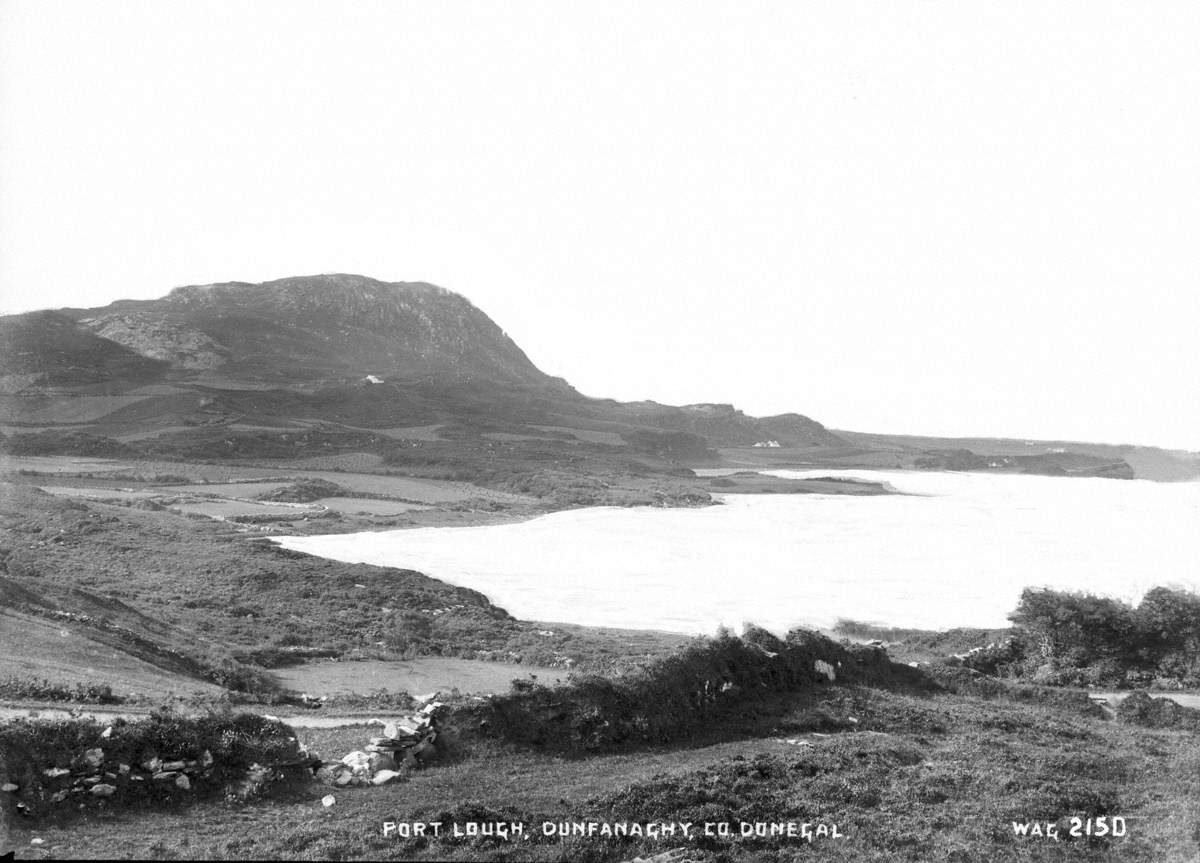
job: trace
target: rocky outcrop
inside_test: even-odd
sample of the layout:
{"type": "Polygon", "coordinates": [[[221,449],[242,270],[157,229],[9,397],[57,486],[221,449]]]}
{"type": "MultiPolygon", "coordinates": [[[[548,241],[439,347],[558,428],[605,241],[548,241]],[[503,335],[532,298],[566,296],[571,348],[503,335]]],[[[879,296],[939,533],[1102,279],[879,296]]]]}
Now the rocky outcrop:
{"type": "Polygon", "coordinates": [[[164,315],[144,314],[109,314],[81,319],[80,325],[101,337],[117,343],[145,357],[170,363],[175,368],[191,370],[212,369],[224,364],[229,352],[210,336],[179,323],[172,323],[164,315]]]}

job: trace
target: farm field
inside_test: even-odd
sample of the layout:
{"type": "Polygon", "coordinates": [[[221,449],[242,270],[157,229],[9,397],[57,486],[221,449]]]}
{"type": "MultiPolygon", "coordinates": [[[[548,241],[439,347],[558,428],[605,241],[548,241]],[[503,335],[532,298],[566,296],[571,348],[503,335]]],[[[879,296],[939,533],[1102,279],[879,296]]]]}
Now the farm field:
{"type": "Polygon", "coordinates": [[[421,694],[458,690],[463,694],[506,692],[514,679],[536,679],[545,686],[566,679],[567,672],[560,668],[444,657],[422,657],[409,660],[380,660],[311,662],[304,665],[279,669],[274,674],[288,688],[318,696],[346,693],[365,695],[380,689],[421,694]]]}

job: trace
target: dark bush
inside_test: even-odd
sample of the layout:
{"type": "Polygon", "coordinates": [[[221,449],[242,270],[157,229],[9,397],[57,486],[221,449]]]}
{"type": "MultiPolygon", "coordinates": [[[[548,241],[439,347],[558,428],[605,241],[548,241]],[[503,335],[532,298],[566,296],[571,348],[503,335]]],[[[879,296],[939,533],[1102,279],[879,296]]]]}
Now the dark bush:
{"type": "Polygon", "coordinates": [[[22,699],[61,702],[104,704],[120,704],[124,699],[114,694],[110,686],[105,684],[76,684],[72,686],[52,683],[48,680],[31,677],[10,676],[5,679],[0,679],[0,697],[10,699],[22,699]]]}
{"type": "Polygon", "coordinates": [[[594,751],[678,740],[707,731],[720,720],[739,716],[781,694],[828,684],[831,672],[837,681],[891,687],[927,688],[932,686],[920,671],[890,662],[884,652],[869,648],[848,648],[815,633],[796,629],[784,640],[753,626],[740,638],[727,634],[704,640],[618,680],[588,675],[553,689],[531,683],[480,708],[478,718],[491,735],[538,748],[569,752],[594,751]]]}
{"type": "Polygon", "coordinates": [[[1063,685],[1125,686],[1156,678],[1177,686],[1200,686],[1200,597],[1186,591],[1157,587],[1147,593],[1136,609],[1124,603],[1103,597],[1043,589],[1025,589],[1017,608],[1009,617],[1020,628],[1016,642],[1020,647],[1020,672],[1043,681],[1063,685]]]}

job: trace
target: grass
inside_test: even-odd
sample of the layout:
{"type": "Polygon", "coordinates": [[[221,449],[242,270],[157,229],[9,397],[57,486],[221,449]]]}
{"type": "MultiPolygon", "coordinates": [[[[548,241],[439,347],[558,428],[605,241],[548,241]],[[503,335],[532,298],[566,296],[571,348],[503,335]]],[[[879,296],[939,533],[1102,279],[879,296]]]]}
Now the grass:
{"type": "Polygon", "coordinates": [[[316,695],[333,695],[339,693],[356,693],[362,695],[381,689],[421,694],[457,689],[464,693],[486,693],[507,692],[513,679],[531,679],[531,674],[547,685],[567,678],[565,669],[497,662],[482,662],[449,657],[418,657],[403,661],[319,662],[279,670],[278,675],[285,686],[291,689],[316,695]]]}
{"type": "MultiPolygon", "coordinates": [[[[775,720],[776,733],[700,745],[681,744],[568,759],[488,741],[460,740],[444,760],[391,787],[335,790],[336,804],[325,809],[319,799],[330,790],[316,785],[293,797],[236,806],[205,802],[157,812],[94,811],[69,824],[34,829],[16,825],[13,844],[27,848],[31,837],[43,838],[52,855],[203,858],[490,860],[623,860],[680,846],[714,860],[793,860],[797,854],[832,861],[1007,861],[1062,860],[1182,861],[1196,859],[1195,825],[1200,819],[1200,755],[1189,736],[1177,731],[1144,729],[1049,707],[942,694],[912,695],[849,686],[795,694],[775,720]],[[535,834],[542,821],[723,821],[792,820],[837,823],[845,839],[806,843],[776,838],[672,842],[534,839],[519,842],[444,840],[422,842],[383,836],[384,821],[523,820],[535,834]],[[1131,834],[1121,840],[1065,839],[1059,842],[1015,838],[1010,822],[1106,814],[1125,817],[1131,834]],[[849,731],[827,733],[832,718],[849,731]]],[[[300,733],[301,743],[329,758],[361,746],[371,730],[361,727],[300,733]]]]}
{"type": "Polygon", "coordinates": [[[837,621],[833,629],[835,635],[855,641],[865,641],[878,640],[886,643],[889,654],[899,662],[930,662],[1002,641],[1013,633],[1013,629],[993,629],[957,628],[941,631],[885,626],[842,618],[837,621]]]}
{"type": "Polygon", "coordinates": [[[233,671],[249,680],[254,671],[229,666],[235,658],[282,656],[291,650],[380,659],[434,655],[514,661],[536,665],[609,671],[632,667],[647,657],[662,656],[687,640],[681,636],[519,622],[475,591],[455,587],[411,571],[327,561],[248,539],[237,527],[158,511],[58,498],[25,486],[0,484],[0,594],[14,618],[18,644],[42,642],[45,650],[25,651],[21,666],[7,673],[35,674],[59,682],[62,647],[76,645],[80,656],[69,664],[93,669],[100,682],[115,685],[122,676],[148,681],[159,691],[155,670],[196,682],[230,683],[233,671]]]}

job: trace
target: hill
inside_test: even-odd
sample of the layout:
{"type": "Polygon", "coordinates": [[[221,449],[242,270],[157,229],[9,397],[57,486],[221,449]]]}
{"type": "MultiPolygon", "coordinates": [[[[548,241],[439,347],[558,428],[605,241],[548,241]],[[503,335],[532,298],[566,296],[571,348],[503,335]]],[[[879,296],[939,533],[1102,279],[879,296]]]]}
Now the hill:
{"type": "Polygon", "coordinates": [[[79,432],[158,452],[173,450],[182,432],[189,442],[222,440],[248,431],[289,433],[321,426],[323,450],[371,449],[363,436],[408,441],[413,427],[451,426],[445,436],[462,442],[487,434],[519,439],[590,444],[651,461],[712,460],[711,446],[747,446],[771,438],[795,446],[837,445],[842,441],[812,419],[795,414],[757,420],[728,405],[667,406],[649,402],[626,404],[583,397],[564,381],[542,373],[496,323],[460,295],[426,283],[387,283],[355,275],[320,275],[253,284],[238,282],[177,288],[160,300],[122,300],[97,309],[65,309],[0,318],[0,417],[5,434],[60,433],[41,440],[41,452],[78,452],[83,438],[62,439],[61,432],[79,432]]]}
{"type": "Polygon", "coordinates": [[[494,442],[510,445],[502,457],[557,464],[585,453],[619,472],[668,471],[679,465],[875,467],[982,470],[1169,480],[1200,476],[1200,456],[1145,447],[989,439],[956,440],[831,431],[815,420],[796,413],[752,418],[730,404],[665,405],[650,401],[626,403],[582,396],[566,382],[541,372],[492,319],[462,296],[423,282],[384,282],[358,275],[334,274],[281,279],[259,284],[236,282],[175,288],[159,300],[120,300],[101,308],[72,308],[0,317],[0,436],[5,449],[23,454],[166,455],[186,449],[192,457],[237,459],[367,451],[386,456],[397,447],[448,441],[455,458],[429,456],[448,469],[473,469],[480,459],[495,463],[494,442]]]}

